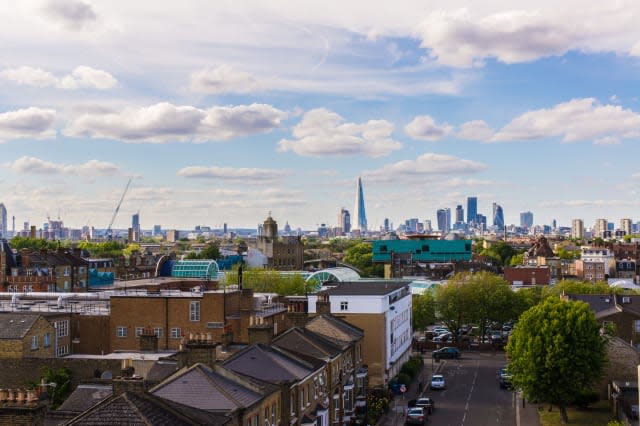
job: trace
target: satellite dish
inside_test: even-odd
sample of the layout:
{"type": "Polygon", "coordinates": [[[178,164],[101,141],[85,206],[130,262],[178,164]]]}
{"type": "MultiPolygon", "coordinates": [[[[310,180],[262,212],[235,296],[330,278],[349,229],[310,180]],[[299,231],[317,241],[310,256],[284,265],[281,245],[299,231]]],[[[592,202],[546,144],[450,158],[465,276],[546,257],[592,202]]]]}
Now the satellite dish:
{"type": "Polygon", "coordinates": [[[101,379],[110,380],[113,378],[112,372],[108,370],[107,370],[103,372],[100,377],[101,379]]]}

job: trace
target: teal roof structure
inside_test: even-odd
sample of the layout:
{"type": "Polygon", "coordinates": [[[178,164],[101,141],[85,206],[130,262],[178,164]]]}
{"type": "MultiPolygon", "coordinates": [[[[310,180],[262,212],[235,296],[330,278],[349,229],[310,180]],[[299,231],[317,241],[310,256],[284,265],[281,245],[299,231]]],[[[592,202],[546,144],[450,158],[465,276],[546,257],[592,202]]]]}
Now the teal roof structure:
{"type": "Polygon", "coordinates": [[[314,285],[318,290],[325,282],[346,282],[357,281],[361,279],[360,275],[352,269],[344,267],[338,267],[334,268],[328,268],[315,272],[305,279],[306,282],[314,285]]]}
{"type": "Polygon", "coordinates": [[[382,262],[387,263],[392,261],[392,255],[410,255],[412,261],[419,262],[440,262],[469,261],[472,257],[472,240],[437,240],[425,239],[423,240],[379,240],[373,241],[373,262],[382,262]]]}
{"type": "Polygon", "coordinates": [[[193,278],[210,279],[217,280],[219,268],[215,260],[181,260],[174,263],[171,272],[171,277],[182,278],[193,278]]]}

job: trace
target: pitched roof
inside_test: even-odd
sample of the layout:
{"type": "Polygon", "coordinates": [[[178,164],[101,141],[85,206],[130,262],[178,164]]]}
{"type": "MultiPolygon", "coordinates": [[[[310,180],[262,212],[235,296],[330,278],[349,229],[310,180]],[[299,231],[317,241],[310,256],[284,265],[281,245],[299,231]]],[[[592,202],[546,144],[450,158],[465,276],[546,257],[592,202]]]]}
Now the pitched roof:
{"type": "Polygon", "coordinates": [[[331,315],[318,315],[313,318],[306,324],[304,328],[322,336],[330,340],[344,349],[346,347],[364,338],[364,334],[363,330],[350,324],[347,322],[331,315]]]}
{"type": "Polygon", "coordinates": [[[26,314],[18,313],[0,313],[0,339],[22,339],[28,332],[41,315],[26,314]]]}
{"type": "Polygon", "coordinates": [[[196,364],[178,372],[150,390],[151,394],[177,403],[204,410],[227,412],[232,412],[241,408],[249,407],[261,400],[263,396],[256,387],[251,388],[239,382],[219,374],[209,367],[202,364],[196,364]]]}
{"type": "Polygon", "coordinates": [[[160,360],[155,362],[147,374],[146,378],[148,382],[153,383],[158,383],[162,381],[173,374],[178,370],[178,366],[176,361],[168,360],[160,360]]]}
{"type": "Polygon", "coordinates": [[[272,341],[272,345],[276,346],[295,353],[313,357],[317,359],[330,359],[338,356],[341,352],[340,347],[317,334],[305,329],[294,327],[281,334],[272,341]]]}
{"type": "Polygon", "coordinates": [[[146,393],[142,394],[130,392],[126,392],[108,398],[68,422],[68,425],[107,426],[130,425],[134,426],[163,425],[192,425],[203,424],[220,425],[226,423],[229,419],[225,417],[173,403],[146,393]]]}
{"type": "Polygon", "coordinates": [[[306,377],[317,369],[310,363],[276,348],[258,344],[247,347],[224,362],[223,366],[236,372],[265,381],[272,383],[278,383],[298,381],[306,377]]]}
{"type": "Polygon", "coordinates": [[[57,410],[58,411],[65,411],[79,413],[83,412],[105,399],[111,396],[113,392],[111,385],[97,384],[80,384],[75,389],[57,410]]]}
{"type": "Polygon", "coordinates": [[[410,285],[410,281],[406,280],[385,280],[375,281],[362,281],[342,282],[335,286],[329,287],[321,291],[330,295],[344,295],[367,296],[383,296],[394,292],[410,285]]]}
{"type": "Polygon", "coordinates": [[[612,295],[581,294],[568,294],[567,296],[570,300],[577,301],[581,301],[587,303],[592,311],[597,315],[597,314],[617,308],[616,307],[615,300],[612,295]]]}

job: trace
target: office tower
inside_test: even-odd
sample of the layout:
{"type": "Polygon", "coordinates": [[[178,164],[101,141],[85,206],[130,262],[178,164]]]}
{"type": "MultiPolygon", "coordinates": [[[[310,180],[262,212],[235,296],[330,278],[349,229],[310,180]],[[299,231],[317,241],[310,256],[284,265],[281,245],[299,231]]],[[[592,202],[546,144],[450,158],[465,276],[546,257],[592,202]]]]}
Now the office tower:
{"type": "Polygon", "coordinates": [[[631,219],[627,218],[623,218],[622,220],[621,218],[621,226],[620,224],[621,229],[625,234],[626,235],[631,235],[632,233],[632,223],[631,219]]]}
{"type": "Polygon", "coordinates": [[[607,233],[608,229],[608,223],[606,219],[601,218],[596,220],[596,222],[594,226],[594,237],[605,238],[606,238],[607,233]]]}
{"type": "Polygon", "coordinates": [[[161,229],[161,225],[154,225],[153,228],[153,236],[156,236],[161,235],[162,231],[161,229]]]}
{"type": "Polygon", "coordinates": [[[533,225],[533,213],[529,211],[526,212],[522,212],[520,215],[520,225],[523,229],[524,228],[530,229],[533,225]]]}
{"type": "Polygon", "coordinates": [[[478,225],[479,225],[481,229],[486,229],[487,225],[487,220],[486,216],[481,214],[477,214],[476,217],[476,221],[478,225]]]}
{"type": "Polygon", "coordinates": [[[342,232],[345,233],[349,233],[351,230],[350,214],[348,210],[344,208],[341,208],[341,209],[338,216],[338,227],[341,228],[342,232]]]}
{"type": "Polygon", "coordinates": [[[354,230],[359,230],[364,233],[367,229],[367,222],[365,208],[365,204],[363,190],[362,182],[360,176],[357,182],[357,186],[355,208],[354,212],[355,218],[355,222],[353,225],[354,230]]]}
{"type": "Polygon", "coordinates": [[[464,210],[462,206],[463,205],[457,205],[455,214],[456,218],[455,222],[459,224],[462,223],[464,223],[464,210]]]}
{"type": "Polygon", "coordinates": [[[139,212],[138,212],[132,215],[132,225],[131,227],[134,235],[134,239],[137,241],[139,239],[140,233],[139,212]]]}
{"type": "Polygon", "coordinates": [[[438,230],[442,232],[448,232],[451,228],[451,212],[450,208],[437,209],[437,216],[438,230]]]}
{"type": "Polygon", "coordinates": [[[493,226],[501,230],[504,228],[505,224],[504,219],[504,215],[502,207],[498,204],[494,202],[493,205],[493,220],[492,222],[493,226]]]}
{"type": "Polygon", "coordinates": [[[7,212],[6,208],[3,203],[0,203],[0,237],[4,238],[8,238],[7,231],[8,231],[7,216],[7,212]]]}
{"type": "Polygon", "coordinates": [[[432,232],[433,229],[432,228],[431,220],[427,219],[424,222],[423,228],[426,233],[428,233],[432,232]]]}
{"type": "Polygon", "coordinates": [[[390,231],[390,225],[389,220],[390,219],[386,218],[384,220],[384,231],[386,232],[390,231]]]}
{"type": "Polygon", "coordinates": [[[417,218],[412,218],[405,221],[406,230],[410,232],[416,232],[418,231],[418,227],[419,219],[417,218]]]}
{"type": "Polygon", "coordinates": [[[552,224],[552,228],[553,230],[557,229],[557,224],[556,219],[553,219],[552,224]]]}
{"type": "Polygon", "coordinates": [[[477,197],[468,197],[467,200],[467,223],[469,224],[473,223],[477,223],[477,197]]]}

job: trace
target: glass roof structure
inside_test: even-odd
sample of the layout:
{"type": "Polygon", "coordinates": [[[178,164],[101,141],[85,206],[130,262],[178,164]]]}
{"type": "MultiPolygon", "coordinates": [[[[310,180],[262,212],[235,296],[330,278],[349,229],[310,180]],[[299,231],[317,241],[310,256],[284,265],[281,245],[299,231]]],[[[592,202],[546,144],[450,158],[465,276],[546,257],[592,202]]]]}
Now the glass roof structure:
{"type": "Polygon", "coordinates": [[[315,272],[306,278],[306,282],[314,285],[318,290],[325,282],[340,282],[357,281],[361,279],[360,275],[352,269],[344,267],[337,267],[335,268],[331,268],[325,269],[315,272]]]}
{"type": "Polygon", "coordinates": [[[174,263],[171,272],[171,277],[182,278],[195,278],[210,279],[217,280],[219,268],[215,260],[181,260],[174,263]]]}

